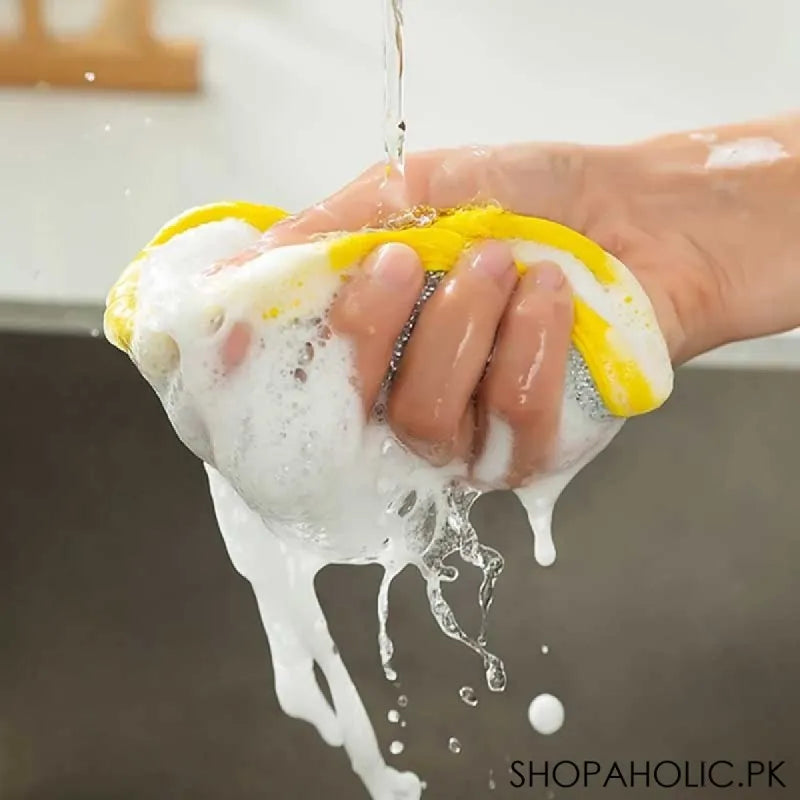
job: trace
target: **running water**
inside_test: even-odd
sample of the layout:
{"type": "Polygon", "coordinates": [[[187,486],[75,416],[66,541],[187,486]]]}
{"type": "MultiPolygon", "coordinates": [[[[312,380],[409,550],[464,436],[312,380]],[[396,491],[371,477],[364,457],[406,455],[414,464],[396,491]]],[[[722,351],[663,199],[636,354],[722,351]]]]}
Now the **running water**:
{"type": "Polygon", "coordinates": [[[404,151],[406,128],[403,111],[404,46],[403,39],[403,0],[385,0],[385,31],[384,46],[385,92],[384,147],[389,175],[394,172],[402,177],[404,172],[404,151]]]}
{"type": "Polygon", "coordinates": [[[403,29],[403,0],[384,0],[384,128],[383,135],[386,160],[386,175],[381,191],[389,210],[383,217],[387,217],[395,210],[404,208],[403,191],[404,183],[406,126],[403,108],[404,52],[403,29]]]}

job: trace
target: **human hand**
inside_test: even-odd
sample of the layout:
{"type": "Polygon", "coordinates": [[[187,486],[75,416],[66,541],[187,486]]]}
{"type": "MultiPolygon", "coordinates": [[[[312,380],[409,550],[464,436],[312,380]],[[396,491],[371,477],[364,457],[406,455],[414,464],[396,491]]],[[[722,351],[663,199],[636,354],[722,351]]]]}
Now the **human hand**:
{"type": "MultiPolygon", "coordinates": [[[[533,263],[520,279],[507,244],[486,241],[467,252],[423,306],[388,396],[387,419],[399,440],[434,464],[444,464],[455,458],[466,461],[476,479],[488,465],[483,462],[490,419],[500,419],[509,427],[511,456],[504,482],[512,489],[549,470],[557,440],[572,322],[572,300],[569,285],[555,263],[533,263]]],[[[409,157],[403,191],[388,195],[383,184],[385,172],[378,166],[326,202],[272,229],[257,249],[302,242],[320,233],[380,225],[390,215],[418,205],[446,208],[470,202],[493,201],[513,211],[556,219],[574,228],[579,211],[581,156],[567,148],[512,147],[497,150],[467,149],[409,157]]],[[[416,253],[405,245],[389,244],[375,251],[339,292],[330,313],[330,326],[352,341],[363,401],[368,414],[376,401],[395,344],[422,290],[425,275],[416,253]]]]}
{"type": "MultiPolygon", "coordinates": [[[[260,248],[304,241],[316,234],[382,224],[390,215],[418,205],[447,208],[469,203],[494,202],[511,211],[551,219],[582,232],[628,265],[649,295],[673,359],[677,364],[726,340],[767,332],[786,323],[777,315],[754,314],[740,287],[747,286],[748,269],[731,253],[732,223],[752,204],[752,197],[730,197],[730,179],[757,181],[764,173],[738,169],[709,170],[705,162],[710,134],[673,136],[625,148],[589,148],[566,145],[520,145],[498,148],[467,148],[414,155],[407,160],[406,180],[387,193],[384,168],[377,165],[334,196],[269,231],[260,248]]],[[[513,428],[514,454],[508,485],[516,486],[546,466],[557,428],[571,320],[570,293],[554,265],[533,265],[531,273],[518,282],[507,247],[497,242],[480,245],[449,275],[427,303],[409,343],[389,399],[389,421],[401,440],[436,463],[459,457],[479,466],[489,415],[499,416],[513,428]]],[[[414,253],[401,245],[388,245],[370,257],[368,265],[341,290],[331,314],[332,325],[354,341],[365,406],[370,410],[383,380],[393,345],[419,294],[424,276],[414,253]]]]}

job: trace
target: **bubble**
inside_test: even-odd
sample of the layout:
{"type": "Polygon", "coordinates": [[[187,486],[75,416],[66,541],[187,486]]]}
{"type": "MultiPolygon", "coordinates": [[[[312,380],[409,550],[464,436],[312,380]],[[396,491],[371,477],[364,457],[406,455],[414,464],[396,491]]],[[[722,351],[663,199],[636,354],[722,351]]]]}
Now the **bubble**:
{"type": "Polygon", "coordinates": [[[398,723],[400,719],[399,713],[396,709],[392,709],[387,713],[387,718],[390,723],[398,723]]]}
{"type": "Polygon", "coordinates": [[[448,747],[451,752],[455,754],[459,754],[462,748],[461,744],[457,738],[451,737],[448,743],[448,747]]]}
{"type": "Polygon", "coordinates": [[[474,707],[478,705],[478,699],[474,689],[468,686],[463,686],[459,691],[459,695],[462,701],[469,706],[474,707]]]}
{"type": "Polygon", "coordinates": [[[408,703],[408,699],[406,695],[400,695],[397,700],[397,704],[402,708],[403,708],[407,707],[408,703]]]}
{"type": "Polygon", "coordinates": [[[528,716],[531,726],[538,732],[544,735],[551,735],[562,727],[565,715],[563,706],[560,700],[551,694],[544,693],[537,696],[531,703],[528,710],[528,716]]]}
{"type": "Polygon", "coordinates": [[[96,77],[95,73],[91,71],[86,71],[84,74],[84,78],[87,82],[91,83],[95,81],[96,77]]]}
{"type": "Polygon", "coordinates": [[[404,750],[404,744],[401,742],[396,740],[390,743],[390,752],[395,755],[401,754],[404,750]]]}

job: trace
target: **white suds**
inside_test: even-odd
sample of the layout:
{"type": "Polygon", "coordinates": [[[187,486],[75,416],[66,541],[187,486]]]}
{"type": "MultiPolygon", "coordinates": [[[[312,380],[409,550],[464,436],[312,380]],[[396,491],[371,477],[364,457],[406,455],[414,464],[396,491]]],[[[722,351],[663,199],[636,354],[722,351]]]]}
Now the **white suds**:
{"type": "Polygon", "coordinates": [[[545,735],[550,735],[558,731],[563,725],[565,713],[561,701],[553,695],[544,693],[537,696],[531,703],[528,710],[528,718],[531,725],[538,733],[545,735]]]}
{"type": "Polygon", "coordinates": [[[763,138],[745,138],[733,142],[713,145],[705,163],[706,169],[720,169],[762,164],[769,164],[789,156],[780,143],[772,139],[761,137],[763,138]]]}
{"type": "Polygon", "coordinates": [[[481,457],[474,467],[474,477],[482,484],[489,486],[501,486],[505,484],[512,463],[513,447],[513,433],[509,424],[496,415],[490,415],[488,419],[488,427],[484,449],[481,457]]]}

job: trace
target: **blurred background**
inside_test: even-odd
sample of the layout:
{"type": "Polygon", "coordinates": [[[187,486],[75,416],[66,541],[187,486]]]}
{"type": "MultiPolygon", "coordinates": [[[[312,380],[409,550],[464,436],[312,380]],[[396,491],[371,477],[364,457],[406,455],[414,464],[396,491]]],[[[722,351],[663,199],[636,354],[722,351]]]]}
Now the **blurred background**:
{"type": "MultiPolygon", "coordinates": [[[[331,192],[382,155],[382,3],[378,0],[167,0],[152,3],[145,38],[140,4],[96,0],[0,1],[0,354],[2,478],[0,506],[0,798],[41,800],[156,798],[363,797],[342,752],[325,747],[308,725],[283,718],[275,702],[266,643],[248,585],[234,573],[216,530],[202,470],[174,437],[156,399],[125,358],[99,336],[104,295],[126,262],[166,219],[192,205],[233,197],[298,209],[331,192]],[[166,66],[153,70],[153,39],[166,66]],[[29,28],[33,6],[41,15],[39,28],[29,28]]],[[[784,797],[799,791],[800,607],[797,468],[800,335],[796,332],[719,350],[680,371],[675,395],[661,413],[630,423],[613,445],[574,482],[555,512],[559,559],[552,569],[537,568],[521,511],[505,495],[484,497],[475,513],[481,536],[501,549],[509,563],[499,589],[489,638],[510,667],[509,690],[489,697],[476,659],[434,629],[417,576],[405,573],[395,584],[391,621],[402,687],[386,684],[378,663],[374,606],[378,574],[370,569],[327,569],[318,582],[333,631],[387,751],[393,738],[405,741],[405,752],[389,760],[424,777],[431,798],[616,798],[616,790],[510,789],[506,771],[511,759],[786,760],[784,797]],[[527,703],[543,690],[559,695],[567,708],[565,728],[550,739],[535,734],[526,721],[527,703]],[[385,719],[401,692],[409,697],[404,730],[385,719]],[[474,710],[457,698],[461,685],[475,686],[481,700],[474,710]],[[458,756],[447,749],[451,735],[463,743],[458,756]]],[[[800,6],[787,0],[545,2],[538,0],[406,0],[408,148],[527,139],[560,139],[609,143],[791,110],[800,98],[800,6]]],[[[457,611],[469,623],[476,582],[465,575],[453,595],[457,611]]],[[[693,789],[692,794],[768,798],[769,791],[693,789]]],[[[649,797],[655,791],[625,790],[619,797],[649,797]]]]}

